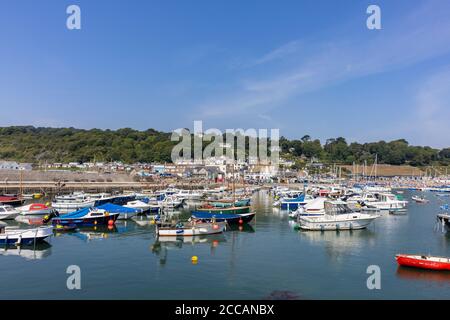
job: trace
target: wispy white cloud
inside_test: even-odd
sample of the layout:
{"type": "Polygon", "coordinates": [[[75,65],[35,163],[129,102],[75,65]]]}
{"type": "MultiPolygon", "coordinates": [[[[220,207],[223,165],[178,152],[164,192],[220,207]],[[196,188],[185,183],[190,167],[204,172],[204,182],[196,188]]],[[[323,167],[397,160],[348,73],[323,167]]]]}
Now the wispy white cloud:
{"type": "MultiPolygon", "coordinates": [[[[365,38],[353,39],[349,38],[333,41],[309,44],[312,48],[309,55],[297,61],[290,59],[290,64],[275,70],[271,68],[265,73],[256,72],[254,77],[248,75],[243,79],[238,80],[239,88],[227,93],[226,87],[222,96],[216,96],[210,101],[199,106],[200,114],[205,117],[221,117],[256,112],[272,109],[300,94],[316,90],[337,83],[370,75],[407,67],[415,64],[450,52],[450,20],[447,15],[450,10],[450,2],[439,2],[440,9],[436,11],[436,3],[428,2],[421,6],[417,6],[408,14],[389,24],[380,31],[367,31],[372,33],[365,38]]],[[[276,59],[283,59],[288,55],[298,54],[300,40],[294,40],[270,52],[255,60],[255,64],[262,65],[276,59]]]]}
{"type": "Polygon", "coordinates": [[[416,95],[416,104],[412,114],[412,119],[410,128],[418,137],[420,144],[429,145],[441,147],[450,147],[450,127],[449,123],[450,119],[450,66],[435,73],[425,80],[416,95]]]}
{"type": "Polygon", "coordinates": [[[287,43],[281,46],[266,54],[260,58],[257,59],[252,63],[249,65],[257,65],[267,63],[276,60],[284,58],[289,55],[296,53],[301,49],[301,43],[299,40],[295,40],[287,43]]]}

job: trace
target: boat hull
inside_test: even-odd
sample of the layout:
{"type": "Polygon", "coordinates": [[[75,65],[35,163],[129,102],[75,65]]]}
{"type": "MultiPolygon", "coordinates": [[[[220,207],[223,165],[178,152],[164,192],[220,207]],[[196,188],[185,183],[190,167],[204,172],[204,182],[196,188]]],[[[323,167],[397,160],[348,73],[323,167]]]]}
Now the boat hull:
{"type": "Polygon", "coordinates": [[[322,219],[322,217],[300,217],[299,221],[299,225],[301,229],[305,230],[316,231],[328,231],[351,230],[357,230],[366,228],[370,223],[379,216],[371,216],[373,217],[368,217],[353,219],[347,219],[338,217],[334,219],[322,219]]]}
{"type": "Polygon", "coordinates": [[[450,271],[450,263],[449,259],[441,258],[447,260],[447,262],[432,260],[429,258],[420,256],[408,255],[397,255],[396,258],[398,265],[404,266],[423,269],[443,271],[445,270],[450,271]]]}
{"type": "Polygon", "coordinates": [[[221,233],[225,231],[226,227],[226,222],[218,222],[213,224],[208,223],[204,224],[196,224],[195,226],[189,227],[178,228],[172,227],[158,227],[157,232],[159,236],[172,236],[176,237],[185,236],[193,236],[214,234],[221,233]]]}
{"type": "Polygon", "coordinates": [[[0,204],[6,205],[10,205],[14,207],[15,207],[19,206],[23,204],[25,200],[23,199],[0,199],[0,204]]]}
{"type": "Polygon", "coordinates": [[[84,217],[76,218],[55,218],[51,221],[54,226],[59,225],[75,225],[78,227],[90,227],[95,226],[108,225],[110,220],[116,221],[119,217],[119,213],[112,213],[107,216],[97,217],[82,218],[84,217]]]}
{"type": "Polygon", "coordinates": [[[252,221],[255,216],[255,213],[235,214],[214,214],[202,212],[192,212],[192,214],[191,214],[193,218],[198,219],[210,221],[214,219],[218,222],[226,222],[230,224],[235,224],[248,223],[252,221]]]}
{"type": "Polygon", "coordinates": [[[15,219],[15,217],[19,214],[17,213],[4,213],[0,214],[0,220],[11,220],[15,219]]]}
{"type": "Polygon", "coordinates": [[[95,203],[95,201],[88,201],[90,202],[70,203],[62,203],[54,202],[52,203],[52,207],[59,212],[70,212],[86,208],[93,207],[95,203]]]}
{"type": "Polygon", "coordinates": [[[250,209],[250,206],[246,206],[245,207],[241,207],[221,208],[199,208],[195,211],[204,212],[215,214],[238,214],[249,213],[250,209]]]}
{"type": "Polygon", "coordinates": [[[20,245],[29,245],[38,242],[42,241],[53,234],[53,227],[40,227],[32,229],[12,229],[10,230],[6,229],[4,233],[0,234],[0,244],[3,245],[15,244],[20,245]]]}

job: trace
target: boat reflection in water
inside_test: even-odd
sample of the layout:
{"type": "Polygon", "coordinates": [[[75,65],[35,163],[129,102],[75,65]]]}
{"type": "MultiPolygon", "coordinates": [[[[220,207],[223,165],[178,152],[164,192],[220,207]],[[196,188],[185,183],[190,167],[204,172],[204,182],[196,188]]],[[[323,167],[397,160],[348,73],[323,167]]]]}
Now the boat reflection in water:
{"type": "Polygon", "coordinates": [[[421,269],[414,268],[402,266],[398,266],[396,273],[397,277],[402,279],[412,281],[410,280],[417,281],[431,281],[438,282],[444,284],[448,283],[450,280],[450,271],[441,271],[421,269]]]}
{"type": "Polygon", "coordinates": [[[205,245],[209,245],[211,248],[211,254],[215,254],[214,253],[215,248],[219,246],[220,243],[226,242],[226,238],[223,233],[217,234],[197,236],[179,236],[181,237],[173,236],[158,236],[156,240],[150,248],[153,253],[159,256],[159,260],[161,265],[163,265],[167,263],[168,250],[176,250],[181,249],[185,246],[205,245]]]}
{"type": "Polygon", "coordinates": [[[301,238],[308,240],[310,244],[325,248],[327,255],[333,263],[344,263],[348,257],[354,255],[359,256],[363,256],[365,252],[371,248],[376,246],[376,241],[377,233],[369,229],[360,229],[362,230],[357,230],[313,232],[299,230],[298,233],[301,238]]]}
{"type": "Polygon", "coordinates": [[[118,232],[117,226],[96,226],[92,227],[80,227],[73,231],[63,232],[56,232],[54,237],[59,237],[67,235],[76,237],[83,241],[88,242],[94,240],[103,239],[107,239],[113,234],[118,232]]]}
{"type": "Polygon", "coordinates": [[[227,225],[227,227],[226,232],[233,231],[246,232],[250,233],[254,233],[255,231],[252,225],[250,224],[244,224],[246,223],[239,225],[227,225]]]}
{"type": "Polygon", "coordinates": [[[19,256],[27,260],[37,260],[46,258],[51,255],[51,245],[44,241],[40,243],[37,243],[34,247],[33,245],[27,246],[21,246],[21,247],[9,245],[10,246],[0,246],[0,256],[19,256]]]}

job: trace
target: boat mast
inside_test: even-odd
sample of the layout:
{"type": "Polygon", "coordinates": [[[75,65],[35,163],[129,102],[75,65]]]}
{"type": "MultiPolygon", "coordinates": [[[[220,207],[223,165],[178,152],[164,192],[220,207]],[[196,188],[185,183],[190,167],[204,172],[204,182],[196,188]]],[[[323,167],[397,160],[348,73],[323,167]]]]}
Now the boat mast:
{"type": "Polygon", "coordinates": [[[22,198],[23,192],[23,170],[20,169],[20,183],[19,194],[19,198],[22,198]]]}
{"type": "Polygon", "coordinates": [[[232,170],[233,179],[232,182],[233,200],[233,205],[234,207],[236,203],[235,188],[235,172],[234,163],[234,159],[233,157],[232,170]]]}

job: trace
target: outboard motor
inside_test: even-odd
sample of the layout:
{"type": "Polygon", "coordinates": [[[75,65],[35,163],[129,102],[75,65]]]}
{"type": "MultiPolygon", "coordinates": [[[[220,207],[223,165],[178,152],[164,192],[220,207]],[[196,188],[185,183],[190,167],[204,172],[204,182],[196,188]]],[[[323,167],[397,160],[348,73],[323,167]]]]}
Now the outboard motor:
{"type": "Polygon", "coordinates": [[[59,214],[56,210],[52,210],[50,213],[50,214],[44,216],[43,219],[43,223],[46,224],[51,221],[54,217],[58,217],[59,215],[59,214]]]}

